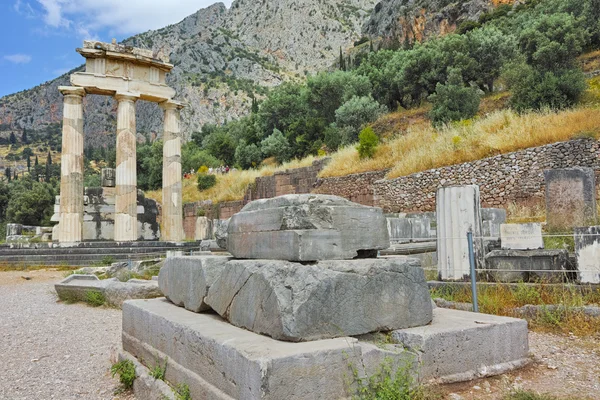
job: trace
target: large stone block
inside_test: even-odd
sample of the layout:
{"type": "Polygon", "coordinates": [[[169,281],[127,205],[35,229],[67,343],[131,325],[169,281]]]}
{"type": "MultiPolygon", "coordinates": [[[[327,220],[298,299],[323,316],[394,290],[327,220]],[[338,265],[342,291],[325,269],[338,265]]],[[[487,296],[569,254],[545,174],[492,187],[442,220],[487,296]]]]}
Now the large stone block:
{"type": "Polygon", "coordinates": [[[503,373],[522,366],[528,363],[528,330],[526,320],[447,309],[437,308],[433,310],[433,322],[427,326],[394,331],[392,335],[392,341],[401,344],[407,349],[416,352],[419,356],[419,378],[426,381],[433,379],[443,382],[453,382],[470,380],[503,373]]]}
{"type": "Polygon", "coordinates": [[[594,226],[590,227],[575,228],[575,248],[577,257],[577,261],[579,273],[579,279],[581,283],[592,283],[596,284],[600,283],[600,226],[594,226]]]}
{"type": "Polygon", "coordinates": [[[336,196],[304,194],[305,195],[287,195],[274,198],[254,201],[248,204],[238,213],[231,218],[228,229],[227,249],[235,258],[272,259],[298,261],[309,261],[347,259],[376,255],[377,250],[389,248],[389,239],[386,220],[381,209],[363,206],[336,196]]]}
{"type": "Polygon", "coordinates": [[[230,258],[221,256],[182,256],[167,258],[159,274],[159,286],[162,292],[170,301],[179,306],[182,306],[191,311],[196,312],[205,311],[210,309],[204,301],[209,288],[221,274],[230,258]]]}
{"type": "Polygon", "coordinates": [[[411,366],[416,356],[399,345],[391,346],[395,351],[384,351],[370,343],[360,342],[355,338],[348,337],[297,343],[280,341],[236,327],[211,314],[193,314],[162,299],[146,301],[131,301],[124,304],[123,311],[123,349],[150,368],[167,360],[166,380],[175,385],[184,382],[189,385],[192,398],[212,400],[259,400],[348,399],[352,397],[352,387],[353,367],[362,375],[373,375],[386,357],[393,359],[394,364],[411,366]]]}
{"type": "Polygon", "coordinates": [[[488,269],[488,273],[493,280],[501,282],[508,282],[549,281],[560,282],[568,280],[573,280],[575,277],[569,262],[568,253],[566,250],[525,250],[521,251],[513,250],[494,250],[487,254],[485,258],[486,264],[488,269]]]}
{"type": "Polygon", "coordinates": [[[372,259],[341,261],[321,261],[310,265],[276,260],[233,260],[228,262],[222,274],[209,289],[205,302],[214,310],[234,325],[281,340],[292,341],[302,341],[364,334],[369,332],[390,330],[425,325],[431,321],[431,302],[425,276],[417,260],[405,258],[401,259],[372,259]]]}
{"type": "Polygon", "coordinates": [[[597,222],[595,173],[593,169],[577,167],[576,168],[545,170],[544,174],[546,186],[546,218],[548,228],[552,230],[567,230],[575,227],[586,226],[597,222]]]}
{"type": "Polygon", "coordinates": [[[502,224],[500,229],[501,231],[501,249],[524,250],[544,249],[544,245],[542,235],[542,228],[540,223],[526,223],[522,224],[502,224]]]}

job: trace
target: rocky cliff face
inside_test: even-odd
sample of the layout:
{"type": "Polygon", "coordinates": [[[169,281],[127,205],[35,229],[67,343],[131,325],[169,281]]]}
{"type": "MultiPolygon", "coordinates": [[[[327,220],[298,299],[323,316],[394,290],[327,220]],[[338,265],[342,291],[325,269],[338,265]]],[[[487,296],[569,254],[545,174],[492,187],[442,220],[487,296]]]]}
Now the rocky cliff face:
{"type": "MultiPolygon", "coordinates": [[[[159,30],[146,32],[125,40],[125,44],[166,52],[175,66],[167,82],[177,90],[177,99],[188,104],[182,115],[182,129],[187,137],[206,123],[219,123],[238,118],[250,110],[252,96],[263,96],[267,89],[287,80],[302,79],[306,74],[327,68],[336,61],[340,47],[347,48],[362,35],[362,26],[369,17],[377,0],[236,0],[228,10],[221,2],[199,11],[178,23],[159,30]]],[[[56,88],[62,85],[69,85],[69,73],[29,90],[0,98],[0,132],[25,128],[29,131],[42,131],[62,120],[62,97],[56,88]]],[[[116,128],[116,102],[110,97],[89,95],[84,101],[86,146],[113,145],[116,128]]],[[[137,109],[137,124],[140,140],[160,137],[162,129],[162,112],[155,103],[139,102],[137,109]]]]}
{"type": "Polygon", "coordinates": [[[499,4],[512,4],[516,0],[383,0],[374,7],[371,17],[364,27],[366,33],[372,36],[398,40],[402,43],[407,41],[412,42],[425,40],[429,38],[453,32],[463,21],[470,20],[477,21],[481,14],[489,11],[499,4]]]}

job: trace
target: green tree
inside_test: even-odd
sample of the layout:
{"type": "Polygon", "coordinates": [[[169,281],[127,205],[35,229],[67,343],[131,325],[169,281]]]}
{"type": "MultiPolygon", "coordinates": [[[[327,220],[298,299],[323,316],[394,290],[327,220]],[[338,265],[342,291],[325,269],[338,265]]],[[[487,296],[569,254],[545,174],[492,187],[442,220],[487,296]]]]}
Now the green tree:
{"type": "Polygon", "coordinates": [[[56,193],[55,188],[49,183],[44,183],[36,182],[30,179],[21,179],[10,184],[10,199],[7,205],[6,212],[6,220],[10,223],[17,223],[27,225],[48,225],[53,212],[54,200],[56,193]]]}
{"type": "Polygon", "coordinates": [[[31,160],[29,155],[27,155],[27,159],[26,157],[28,172],[32,171],[31,170],[31,160]]]}
{"type": "Polygon", "coordinates": [[[237,147],[235,151],[235,160],[237,165],[244,169],[254,168],[259,165],[262,160],[262,154],[260,150],[256,144],[247,144],[243,138],[237,147]]]}
{"type": "Polygon", "coordinates": [[[24,144],[28,144],[29,142],[27,135],[27,132],[25,128],[24,127],[22,134],[22,143],[24,144]]]}
{"type": "Polygon", "coordinates": [[[516,38],[511,35],[505,35],[502,31],[497,28],[491,26],[473,30],[467,36],[469,54],[477,63],[474,72],[473,81],[478,84],[480,89],[492,92],[494,87],[494,82],[501,74],[503,67],[515,57],[516,53],[516,38]]]}
{"type": "Polygon", "coordinates": [[[291,156],[291,149],[287,140],[281,131],[274,129],[272,134],[268,137],[261,141],[261,151],[265,157],[275,157],[276,161],[280,164],[289,160],[291,156]]]}
{"type": "Polygon", "coordinates": [[[12,146],[13,145],[17,143],[16,137],[14,133],[15,132],[11,132],[9,136],[9,142],[12,146]]]}
{"type": "Polygon", "coordinates": [[[233,165],[235,160],[236,142],[232,136],[222,127],[217,129],[204,138],[203,142],[203,146],[210,154],[228,165],[233,165]]]}
{"type": "Polygon", "coordinates": [[[182,168],[183,172],[197,171],[202,166],[216,168],[223,164],[223,162],[215,157],[206,150],[201,149],[195,142],[187,142],[182,148],[182,168]]]}
{"type": "Polygon", "coordinates": [[[5,176],[8,182],[11,182],[12,178],[11,168],[10,167],[6,167],[5,170],[5,176]]]}
{"type": "Polygon", "coordinates": [[[30,147],[27,147],[23,149],[21,155],[22,153],[22,157],[27,158],[25,157],[29,157],[33,155],[35,155],[30,147]]]}
{"type": "Polygon", "coordinates": [[[554,109],[558,109],[572,106],[578,101],[585,90],[587,86],[583,72],[578,69],[567,69],[555,71],[547,71],[536,69],[535,67],[523,63],[514,65],[508,69],[505,74],[507,83],[512,92],[511,101],[511,106],[520,111],[549,107],[554,109]]]}
{"type": "Polygon", "coordinates": [[[137,147],[136,153],[137,171],[138,171],[137,180],[138,187],[142,190],[155,190],[162,187],[162,170],[163,142],[159,140],[150,144],[148,143],[137,147]]]}
{"type": "Polygon", "coordinates": [[[361,129],[367,124],[376,120],[379,116],[385,112],[385,107],[381,105],[370,96],[355,96],[345,103],[335,112],[336,116],[336,125],[340,128],[348,128],[342,143],[350,143],[354,142],[358,139],[358,135],[361,129]]]}
{"type": "Polygon", "coordinates": [[[366,127],[360,132],[359,137],[359,144],[357,148],[359,155],[360,159],[371,158],[374,156],[376,148],[379,142],[379,137],[375,133],[371,127],[366,127]]]}
{"type": "Polygon", "coordinates": [[[433,105],[430,116],[434,125],[439,125],[453,121],[472,118],[477,113],[480,103],[480,97],[476,89],[471,87],[465,87],[462,77],[458,69],[452,69],[449,74],[448,82],[445,84],[438,83],[435,94],[432,94],[429,98],[433,105]]]}
{"type": "Polygon", "coordinates": [[[37,166],[39,165],[38,158],[37,154],[35,157],[35,161],[34,165],[37,166]]]}

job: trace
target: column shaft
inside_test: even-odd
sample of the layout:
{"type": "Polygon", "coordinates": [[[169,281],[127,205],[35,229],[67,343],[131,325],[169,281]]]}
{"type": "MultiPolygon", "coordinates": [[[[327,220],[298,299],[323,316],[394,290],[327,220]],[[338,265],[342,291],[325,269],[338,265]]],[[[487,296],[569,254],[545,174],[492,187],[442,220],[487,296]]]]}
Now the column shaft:
{"type": "Polygon", "coordinates": [[[61,177],[60,192],[60,222],[58,228],[58,241],[62,243],[74,243],[82,241],[84,203],[83,202],[84,189],[83,182],[83,173],[84,169],[83,160],[83,97],[85,93],[84,89],[75,87],[60,87],[59,89],[64,96],[63,126],[62,135],[61,177]]]}
{"type": "Polygon", "coordinates": [[[136,162],[136,127],[135,104],[136,98],[132,96],[116,94],[118,104],[116,154],[115,205],[114,241],[134,241],[138,240],[137,225],[137,185],[136,162]]]}
{"type": "Polygon", "coordinates": [[[161,236],[165,241],[180,242],[185,239],[183,227],[182,204],[182,177],[181,154],[180,111],[181,105],[174,102],[166,102],[161,104],[164,110],[164,126],[163,169],[163,191],[162,214],[162,231],[161,236]]]}

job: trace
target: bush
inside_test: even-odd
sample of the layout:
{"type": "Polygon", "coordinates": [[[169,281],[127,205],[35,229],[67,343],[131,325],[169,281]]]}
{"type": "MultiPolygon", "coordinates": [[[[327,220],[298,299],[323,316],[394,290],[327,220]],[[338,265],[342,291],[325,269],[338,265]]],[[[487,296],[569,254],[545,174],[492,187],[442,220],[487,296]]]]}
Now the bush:
{"type": "Polygon", "coordinates": [[[359,137],[359,144],[357,148],[359,155],[361,159],[373,157],[377,146],[380,140],[371,127],[366,127],[360,132],[359,137]]]}
{"type": "Polygon", "coordinates": [[[281,131],[274,129],[272,134],[268,137],[261,141],[261,151],[265,157],[275,157],[276,161],[280,164],[287,161],[291,158],[291,149],[287,140],[281,131]]]}
{"type": "Polygon", "coordinates": [[[211,174],[198,174],[197,181],[198,190],[202,191],[205,190],[209,189],[212,187],[216,185],[216,176],[211,174]]]}
{"type": "Polygon", "coordinates": [[[525,64],[515,65],[508,69],[505,75],[507,83],[512,92],[511,103],[512,107],[519,111],[530,110],[530,109],[537,110],[547,107],[555,109],[559,109],[569,107],[575,104],[586,89],[585,77],[582,71],[575,69],[571,69],[555,71],[541,71],[525,64]]]}
{"type": "Polygon", "coordinates": [[[358,138],[358,134],[363,127],[365,125],[376,120],[381,114],[385,113],[386,109],[370,96],[364,96],[362,97],[354,96],[335,111],[336,119],[336,125],[341,128],[349,128],[349,137],[345,137],[345,143],[350,143],[355,142],[358,138]]]}
{"type": "Polygon", "coordinates": [[[111,373],[113,377],[118,373],[120,377],[120,382],[127,388],[132,388],[136,375],[135,366],[131,360],[123,360],[111,366],[111,373]]]}
{"type": "Polygon", "coordinates": [[[438,126],[448,122],[471,118],[476,115],[479,108],[480,98],[477,89],[464,86],[460,71],[454,69],[450,71],[447,84],[437,84],[435,94],[430,95],[428,99],[432,102],[433,107],[429,115],[434,125],[438,126]]]}
{"type": "Polygon", "coordinates": [[[241,140],[235,151],[235,160],[238,165],[243,169],[247,169],[255,167],[260,164],[263,158],[261,150],[254,144],[246,144],[246,140],[241,140]]]}

